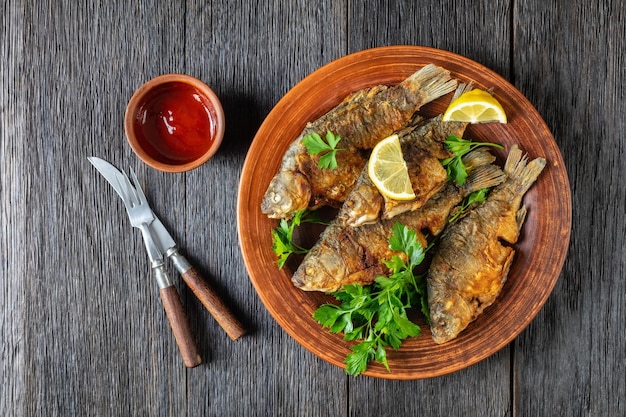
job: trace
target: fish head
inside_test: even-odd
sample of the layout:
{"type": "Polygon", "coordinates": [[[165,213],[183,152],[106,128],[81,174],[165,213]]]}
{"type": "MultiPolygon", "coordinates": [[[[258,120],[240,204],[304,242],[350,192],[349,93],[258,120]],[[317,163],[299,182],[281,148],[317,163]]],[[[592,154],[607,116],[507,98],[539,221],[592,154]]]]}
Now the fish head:
{"type": "Polygon", "coordinates": [[[270,218],[291,218],[296,212],[307,208],[311,198],[311,188],[309,182],[306,177],[299,173],[291,171],[280,171],[271,181],[265,194],[261,206],[261,211],[270,218]]]}
{"type": "Polygon", "coordinates": [[[306,258],[292,277],[292,281],[294,286],[304,291],[334,292],[341,288],[341,280],[329,272],[329,267],[331,271],[336,269],[332,265],[328,266],[328,262],[333,263],[333,256],[329,258],[322,256],[321,257],[314,256],[306,258]]]}
{"type": "Polygon", "coordinates": [[[441,344],[454,339],[467,325],[471,320],[472,315],[470,307],[464,298],[459,294],[454,293],[443,296],[437,297],[435,302],[431,302],[430,311],[430,321],[431,331],[433,339],[436,343],[441,344]]]}
{"type": "MultiPolygon", "coordinates": [[[[334,241],[329,244],[316,244],[307,254],[293,275],[292,280],[294,286],[305,291],[333,292],[339,290],[343,283],[346,272],[346,266],[344,260],[334,244],[337,243],[334,239],[330,239],[334,241]]],[[[327,236],[333,234],[337,227],[331,223],[323,234],[327,236]]]]}

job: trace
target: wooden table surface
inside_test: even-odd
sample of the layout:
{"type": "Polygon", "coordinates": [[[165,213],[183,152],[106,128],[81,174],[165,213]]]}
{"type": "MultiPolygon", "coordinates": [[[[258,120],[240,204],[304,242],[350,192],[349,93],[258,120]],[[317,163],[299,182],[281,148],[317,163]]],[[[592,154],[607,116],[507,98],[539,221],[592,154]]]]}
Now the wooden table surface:
{"type": "Polygon", "coordinates": [[[626,2],[501,0],[425,1],[193,1],[14,1],[2,1],[0,87],[0,414],[4,416],[508,416],[626,416],[626,221],[626,132],[625,77],[626,2]],[[536,107],[552,131],[564,157],[572,190],[573,224],[568,257],[552,295],[534,321],[510,345],[480,363],[452,374],[428,380],[394,381],[349,376],[305,350],[276,324],[258,297],[247,275],[238,244],[236,221],[237,186],[244,158],[257,129],[277,101],[302,78],[332,60],[366,48],[400,44],[431,46],[458,53],[487,66],[514,84],[536,107]],[[212,161],[184,175],[161,173],[141,163],[127,144],[123,130],[123,111],[133,91],[151,77],[170,72],[188,73],[207,82],[223,100],[227,121],[224,143],[212,161]],[[153,205],[189,257],[250,329],[249,335],[233,343],[185,286],[175,279],[205,363],[194,369],[185,369],[164,313],[138,230],[131,230],[121,202],[85,159],[92,154],[137,171],[153,205]]]}

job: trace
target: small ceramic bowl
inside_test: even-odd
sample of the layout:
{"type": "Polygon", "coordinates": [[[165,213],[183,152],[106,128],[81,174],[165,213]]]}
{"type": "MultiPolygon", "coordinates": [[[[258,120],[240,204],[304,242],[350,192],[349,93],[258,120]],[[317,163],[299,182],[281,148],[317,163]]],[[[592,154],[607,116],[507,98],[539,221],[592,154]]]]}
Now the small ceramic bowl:
{"type": "Polygon", "coordinates": [[[126,108],[124,126],[127,139],[135,154],[145,163],[155,169],[166,172],[182,172],[197,168],[211,158],[219,148],[223,138],[225,123],[224,112],[218,97],[205,83],[191,76],[180,74],[165,74],[148,81],[133,94],[126,108]]]}

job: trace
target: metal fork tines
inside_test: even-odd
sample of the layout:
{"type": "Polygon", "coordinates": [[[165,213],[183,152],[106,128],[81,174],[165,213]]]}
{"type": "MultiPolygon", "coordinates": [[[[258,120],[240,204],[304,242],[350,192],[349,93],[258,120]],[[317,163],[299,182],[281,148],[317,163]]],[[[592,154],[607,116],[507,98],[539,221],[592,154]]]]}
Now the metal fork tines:
{"type": "Polygon", "coordinates": [[[119,184],[122,191],[122,199],[125,206],[132,226],[141,230],[147,252],[156,276],[157,282],[160,289],[170,287],[172,283],[166,273],[158,273],[164,271],[161,267],[164,263],[163,256],[156,244],[149,229],[149,225],[153,222],[154,216],[134,171],[130,169],[132,181],[132,186],[127,175],[123,172],[124,180],[119,184]]]}
{"type": "Polygon", "coordinates": [[[215,290],[207,281],[202,278],[200,273],[180,252],[176,242],[149,205],[135,173],[131,170],[132,185],[127,175],[105,160],[95,157],[87,158],[109,183],[124,202],[132,224],[142,231],[146,248],[150,256],[156,278],[160,288],[168,288],[172,285],[164,271],[163,263],[170,258],[175,268],[181,275],[183,280],[202,304],[224,330],[232,340],[237,340],[246,333],[246,329],[235,315],[223,301],[215,290]]]}
{"type": "Polygon", "coordinates": [[[145,247],[150,259],[152,270],[157,282],[161,299],[184,362],[187,367],[194,367],[199,365],[202,361],[193,337],[189,323],[176,288],[170,279],[165,269],[163,254],[153,237],[150,226],[155,221],[155,217],[148,203],[145,195],[133,170],[130,170],[132,182],[127,175],[105,161],[92,157],[89,159],[113,187],[123,201],[132,226],[141,230],[145,247]]]}

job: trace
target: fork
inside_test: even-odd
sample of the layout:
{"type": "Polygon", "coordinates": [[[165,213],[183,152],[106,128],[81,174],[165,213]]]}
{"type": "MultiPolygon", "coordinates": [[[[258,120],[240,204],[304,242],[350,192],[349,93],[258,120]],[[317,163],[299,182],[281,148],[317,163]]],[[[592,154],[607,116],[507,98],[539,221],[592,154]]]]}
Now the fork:
{"type": "Polygon", "coordinates": [[[117,176],[117,180],[120,187],[122,200],[124,204],[132,226],[141,230],[146,249],[151,262],[151,266],[158,286],[161,299],[181,354],[186,367],[190,368],[199,365],[202,361],[192,334],[188,319],[185,313],[178,293],[176,289],[165,270],[163,256],[153,238],[149,227],[155,218],[149,206],[145,195],[133,170],[130,169],[132,184],[125,172],[117,176]]]}

